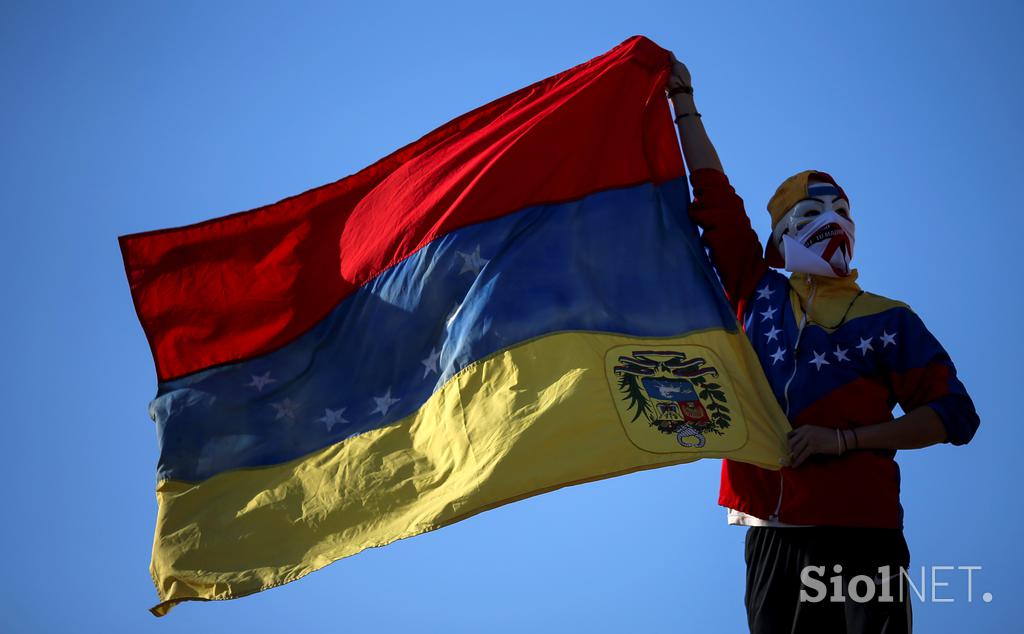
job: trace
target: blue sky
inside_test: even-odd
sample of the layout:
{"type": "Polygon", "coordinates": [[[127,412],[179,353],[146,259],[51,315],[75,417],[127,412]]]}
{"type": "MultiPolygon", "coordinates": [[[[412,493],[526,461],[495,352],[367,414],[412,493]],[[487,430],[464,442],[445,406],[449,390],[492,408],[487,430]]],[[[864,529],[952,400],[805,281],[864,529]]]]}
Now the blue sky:
{"type": "Polygon", "coordinates": [[[1008,631],[1019,623],[1023,467],[1015,365],[1022,352],[1014,318],[1021,313],[1020,251],[1024,81],[1024,6],[1017,2],[824,4],[525,2],[492,7],[484,3],[4,3],[0,25],[0,148],[4,355],[0,369],[5,435],[0,622],[10,631],[278,631],[293,630],[455,631],[734,632],[743,630],[743,529],[728,526],[716,501],[719,462],[708,461],[574,487],[493,510],[448,528],[360,554],[287,586],[237,601],[184,605],[159,622],[145,611],[157,599],[147,570],[156,508],[153,490],[157,444],[146,407],[156,388],[151,358],[133,310],[116,243],[119,234],[182,224],[258,206],[347,175],[475,106],[597,55],[633,34],[645,34],[689,64],[706,126],[762,237],[768,230],[765,202],[782,178],[807,167],[831,172],[849,193],[857,226],[857,264],[865,289],[909,302],[951,354],[980,414],[983,425],[971,445],[900,453],[912,566],[979,565],[969,603],[964,573],[940,572],[937,593],[951,603],[914,603],[919,632],[1008,631]]]}

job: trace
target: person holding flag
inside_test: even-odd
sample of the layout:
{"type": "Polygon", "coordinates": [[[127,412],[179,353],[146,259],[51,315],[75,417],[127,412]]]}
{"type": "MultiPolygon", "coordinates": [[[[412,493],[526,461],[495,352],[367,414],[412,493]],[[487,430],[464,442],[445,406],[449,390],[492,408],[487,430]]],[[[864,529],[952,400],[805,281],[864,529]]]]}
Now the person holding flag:
{"type": "Polygon", "coordinates": [[[813,169],[786,178],[768,203],[773,233],[763,248],[708,136],[695,105],[690,72],[672,55],[673,70],[666,89],[672,104],[693,191],[689,216],[700,228],[725,292],[793,429],[788,438],[790,463],[777,471],[723,459],[719,503],[728,509],[728,524],[747,526],[745,557],[747,568],[745,603],[751,632],[910,632],[911,610],[904,583],[910,554],[903,533],[899,467],[893,458],[897,450],[922,448],[940,443],[967,444],[976,432],[980,420],[948,354],[908,305],[862,290],[850,265],[854,250],[855,222],[848,195],[830,174],[813,169]],[[894,420],[892,410],[898,403],[905,414],[894,420]],[[772,267],[789,270],[788,277],[772,267]],[[825,592],[838,586],[843,593],[825,592]]]}

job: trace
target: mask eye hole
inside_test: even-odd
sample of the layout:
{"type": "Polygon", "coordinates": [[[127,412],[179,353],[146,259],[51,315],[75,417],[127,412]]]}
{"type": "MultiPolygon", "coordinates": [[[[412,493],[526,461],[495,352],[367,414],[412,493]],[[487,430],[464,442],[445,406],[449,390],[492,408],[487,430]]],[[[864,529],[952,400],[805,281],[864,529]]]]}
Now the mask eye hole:
{"type": "Polygon", "coordinates": [[[799,218],[795,224],[795,229],[798,231],[802,229],[815,217],[820,215],[821,211],[817,209],[808,209],[801,213],[799,218]]]}
{"type": "Polygon", "coordinates": [[[836,207],[835,212],[842,217],[846,219],[850,219],[850,215],[849,210],[844,207],[836,207]]]}

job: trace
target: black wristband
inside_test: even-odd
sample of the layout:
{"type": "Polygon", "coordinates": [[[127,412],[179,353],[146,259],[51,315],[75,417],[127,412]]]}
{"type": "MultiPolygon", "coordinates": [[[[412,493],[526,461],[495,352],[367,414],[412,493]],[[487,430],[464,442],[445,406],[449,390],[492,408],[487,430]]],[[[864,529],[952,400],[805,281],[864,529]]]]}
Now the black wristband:
{"type": "Polygon", "coordinates": [[[693,95],[693,86],[678,86],[668,90],[668,96],[669,98],[673,97],[678,94],[682,94],[693,95]]]}
{"type": "Polygon", "coordinates": [[[692,115],[700,119],[701,115],[699,112],[694,112],[692,113],[684,113],[676,116],[674,120],[676,124],[680,124],[681,119],[692,115]]]}

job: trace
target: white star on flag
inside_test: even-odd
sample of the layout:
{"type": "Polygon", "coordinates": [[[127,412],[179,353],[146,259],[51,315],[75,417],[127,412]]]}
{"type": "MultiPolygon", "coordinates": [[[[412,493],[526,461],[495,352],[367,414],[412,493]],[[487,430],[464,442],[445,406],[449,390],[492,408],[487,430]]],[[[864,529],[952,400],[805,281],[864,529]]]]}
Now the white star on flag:
{"type": "Polygon", "coordinates": [[[886,332],[888,331],[883,331],[883,334],[881,335],[881,339],[883,343],[883,348],[891,344],[895,345],[895,339],[896,333],[890,334],[886,332]]]}
{"type": "Polygon", "coordinates": [[[270,378],[270,371],[268,371],[261,376],[251,375],[251,382],[245,385],[247,387],[254,387],[261,392],[264,387],[270,383],[276,382],[276,379],[270,378]]]}
{"type": "Polygon", "coordinates": [[[421,362],[425,367],[423,377],[426,377],[431,372],[439,373],[439,361],[440,351],[436,349],[433,349],[429,356],[421,360],[421,362]]]}
{"type": "Polygon", "coordinates": [[[767,310],[760,313],[763,316],[762,321],[770,320],[773,316],[777,309],[773,307],[769,307],[767,310]]]}
{"type": "Polygon", "coordinates": [[[769,332],[765,333],[768,342],[773,341],[782,330],[775,328],[774,324],[772,324],[772,328],[769,332]]]}
{"type": "Polygon", "coordinates": [[[784,356],[784,351],[781,346],[780,346],[776,352],[770,355],[773,360],[773,366],[778,362],[783,360],[784,356]]]}
{"type": "Polygon", "coordinates": [[[325,408],[325,414],[321,418],[315,419],[319,422],[323,422],[326,426],[328,433],[335,424],[345,424],[350,422],[342,416],[342,415],[346,408],[343,407],[337,410],[333,410],[325,408]]]}
{"type": "Polygon", "coordinates": [[[836,349],[833,354],[834,354],[838,361],[849,361],[849,360],[846,354],[849,349],[840,349],[838,345],[837,345],[836,349]]]}
{"type": "Polygon", "coordinates": [[[377,407],[371,413],[371,414],[379,412],[383,415],[386,415],[391,406],[400,399],[390,397],[390,387],[384,396],[380,397],[373,397],[377,407]]]}
{"type": "Polygon", "coordinates": [[[808,363],[815,365],[819,372],[822,365],[829,365],[830,363],[826,360],[825,355],[827,353],[821,353],[813,352],[814,357],[815,358],[808,363]]]}
{"type": "Polygon", "coordinates": [[[770,297],[774,292],[774,290],[770,289],[767,285],[757,291],[758,295],[757,299],[770,299],[770,297]]]}
{"type": "Polygon", "coordinates": [[[866,355],[867,350],[874,350],[870,343],[874,338],[870,337],[867,339],[860,338],[860,344],[856,347],[861,350],[862,356],[866,355]]]}
{"type": "Polygon", "coordinates": [[[275,420],[285,419],[290,422],[294,422],[296,411],[299,405],[289,398],[285,398],[284,400],[278,403],[271,403],[272,407],[276,410],[275,420]]]}
{"type": "Polygon", "coordinates": [[[479,274],[480,270],[489,262],[489,260],[481,258],[479,245],[477,245],[473,253],[470,254],[457,251],[457,255],[463,258],[463,264],[459,273],[461,274],[471,270],[473,274],[479,274]]]}

